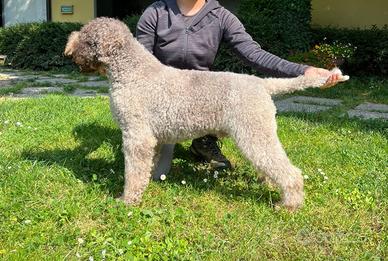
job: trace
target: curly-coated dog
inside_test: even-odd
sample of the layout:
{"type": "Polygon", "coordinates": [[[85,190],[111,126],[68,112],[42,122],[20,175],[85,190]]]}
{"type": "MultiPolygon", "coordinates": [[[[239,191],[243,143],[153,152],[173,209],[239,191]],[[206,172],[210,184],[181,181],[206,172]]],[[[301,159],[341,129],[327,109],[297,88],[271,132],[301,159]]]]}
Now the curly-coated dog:
{"type": "MultiPolygon", "coordinates": [[[[70,35],[65,51],[83,70],[107,71],[111,86],[110,93],[111,109],[121,128],[125,161],[125,183],[122,198],[126,203],[135,203],[139,202],[151,176],[155,164],[158,160],[161,145],[174,143],[210,134],[218,136],[230,135],[244,154],[270,181],[281,189],[281,205],[290,210],[294,210],[303,204],[303,179],[300,170],[290,162],[278,138],[275,117],[276,110],[270,94],[284,93],[311,87],[321,87],[326,83],[326,78],[299,77],[290,79],[260,78],[254,76],[225,72],[214,72],[177,69],[163,65],[134,38],[125,24],[117,20],[109,18],[98,18],[86,24],[79,32],[74,32],[70,35]]],[[[345,75],[341,80],[348,80],[345,75]]]]}

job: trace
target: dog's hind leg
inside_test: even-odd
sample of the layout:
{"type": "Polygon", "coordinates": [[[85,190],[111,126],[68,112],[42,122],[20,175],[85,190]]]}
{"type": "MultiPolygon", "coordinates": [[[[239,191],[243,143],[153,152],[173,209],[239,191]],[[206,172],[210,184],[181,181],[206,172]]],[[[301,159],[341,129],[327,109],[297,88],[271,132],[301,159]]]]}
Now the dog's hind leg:
{"type": "Polygon", "coordinates": [[[156,138],[151,135],[147,135],[145,129],[136,131],[132,129],[129,131],[123,131],[123,149],[125,164],[125,178],[124,191],[121,198],[126,204],[135,204],[140,202],[142,195],[148,184],[150,179],[153,165],[153,160],[157,143],[156,138]],[[142,136],[138,134],[142,132],[142,136]]]}
{"type": "Polygon", "coordinates": [[[276,129],[276,122],[273,114],[270,118],[264,117],[256,117],[256,119],[249,118],[245,116],[250,114],[240,114],[236,122],[239,124],[232,128],[231,135],[235,140],[237,145],[245,155],[253,164],[257,170],[263,172],[266,177],[270,179],[270,181],[281,189],[281,205],[292,211],[300,207],[303,203],[303,178],[299,169],[292,165],[285,152],[277,136],[276,129]]]}

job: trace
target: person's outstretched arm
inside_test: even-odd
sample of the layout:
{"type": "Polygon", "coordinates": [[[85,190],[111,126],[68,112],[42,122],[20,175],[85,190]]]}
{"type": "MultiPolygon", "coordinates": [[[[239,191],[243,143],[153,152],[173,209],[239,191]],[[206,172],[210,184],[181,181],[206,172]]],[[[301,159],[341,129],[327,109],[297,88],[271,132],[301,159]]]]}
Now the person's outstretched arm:
{"type": "Polygon", "coordinates": [[[331,87],[338,83],[340,79],[340,75],[333,73],[328,70],[311,66],[294,63],[281,58],[262,49],[258,43],[254,41],[250,35],[246,31],[244,27],[237,17],[224,8],[221,23],[223,31],[223,38],[232,48],[237,55],[244,61],[258,71],[264,73],[274,76],[283,77],[293,77],[301,75],[312,76],[323,76],[328,78],[325,87],[331,87]]]}
{"type": "Polygon", "coordinates": [[[303,75],[306,70],[309,66],[290,62],[266,51],[262,49],[260,45],[255,41],[252,38],[246,31],[244,27],[237,17],[224,8],[221,23],[223,34],[223,39],[243,61],[259,72],[273,76],[284,77],[290,77],[303,75]]]}

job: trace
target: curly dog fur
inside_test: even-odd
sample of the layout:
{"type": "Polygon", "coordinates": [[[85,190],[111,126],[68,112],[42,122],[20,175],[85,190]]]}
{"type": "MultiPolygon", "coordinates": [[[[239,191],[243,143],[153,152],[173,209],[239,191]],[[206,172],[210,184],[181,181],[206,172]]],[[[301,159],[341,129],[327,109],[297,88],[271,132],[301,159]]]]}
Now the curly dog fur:
{"type": "Polygon", "coordinates": [[[218,136],[230,135],[244,154],[256,168],[281,189],[281,205],[290,210],[296,209],[302,205],[304,196],[302,172],[290,162],[277,136],[277,127],[275,119],[276,108],[271,98],[271,94],[285,93],[310,87],[322,87],[326,81],[326,78],[299,77],[290,79],[260,78],[254,76],[223,72],[214,72],[177,69],[163,65],[134,38],[125,24],[117,20],[108,18],[97,18],[86,25],[78,32],[73,32],[70,36],[64,53],[69,56],[84,70],[93,70],[102,71],[106,68],[111,84],[110,95],[112,112],[119,123],[122,131],[125,166],[125,183],[122,198],[128,204],[138,203],[149,181],[155,164],[158,160],[161,145],[178,142],[211,134],[218,136]]]}

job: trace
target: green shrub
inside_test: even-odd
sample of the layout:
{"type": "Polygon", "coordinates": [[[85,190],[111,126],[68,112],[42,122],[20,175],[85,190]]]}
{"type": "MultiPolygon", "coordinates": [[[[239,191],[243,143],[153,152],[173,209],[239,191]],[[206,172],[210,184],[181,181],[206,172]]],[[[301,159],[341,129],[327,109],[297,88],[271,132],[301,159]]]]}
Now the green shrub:
{"type": "Polygon", "coordinates": [[[0,28],[0,53],[8,56],[8,62],[14,56],[16,52],[16,48],[18,45],[28,33],[32,24],[19,24],[17,25],[16,25],[4,28],[0,28]]]}
{"type": "Polygon", "coordinates": [[[344,63],[352,60],[354,56],[354,52],[358,49],[350,43],[343,43],[335,41],[330,44],[325,42],[323,43],[316,44],[313,49],[307,52],[299,53],[288,57],[288,60],[299,63],[301,63],[323,68],[330,69],[342,66],[344,63]]]}
{"type": "Polygon", "coordinates": [[[311,0],[279,0],[275,1],[271,0],[242,0],[238,12],[238,17],[244,25],[248,33],[266,50],[284,58],[297,52],[308,50],[311,40],[310,26],[311,16],[311,0]]]}
{"type": "Polygon", "coordinates": [[[380,29],[376,27],[373,27],[369,29],[349,29],[329,28],[331,27],[313,29],[313,35],[315,43],[318,43],[324,40],[328,43],[340,42],[345,43],[349,43],[358,48],[354,52],[352,59],[345,61],[343,68],[347,73],[355,75],[388,75],[388,26],[380,29]]]}
{"type": "Polygon", "coordinates": [[[293,55],[289,56],[287,60],[297,63],[309,65],[321,68],[331,69],[327,66],[311,49],[310,51],[297,53],[293,55]]]}
{"type": "Polygon", "coordinates": [[[82,24],[74,23],[43,22],[45,23],[34,23],[22,24],[0,29],[0,53],[7,55],[7,61],[13,68],[46,70],[60,67],[71,68],[74,66],[71,60],[63,56],[63,52],[67,41],[68,36],[72,31],[79,30],[82,24]]]}
{"type": "Polygon", "coordinates": [[[138,22],[140,18],[140,15],[133,15],[131,16],[126,16],[123,20],[123,21],[129,28],[133,35],[136,35],[136,27],[138,22]]]}

